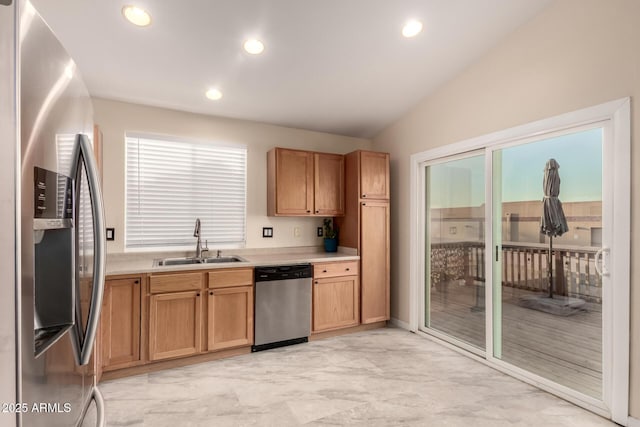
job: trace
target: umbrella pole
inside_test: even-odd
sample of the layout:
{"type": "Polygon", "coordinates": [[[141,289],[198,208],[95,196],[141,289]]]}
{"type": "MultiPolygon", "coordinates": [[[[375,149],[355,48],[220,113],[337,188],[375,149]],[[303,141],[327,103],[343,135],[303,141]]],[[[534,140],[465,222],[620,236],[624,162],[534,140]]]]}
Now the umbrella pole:
{"type": "Polygon", "coordinates": [[[553,237],[549,235],[549,248],[548,265],[549,287],[549,298],[553,298],[553,277],[552,262],[553,254],[552,243],[553,237]]]}

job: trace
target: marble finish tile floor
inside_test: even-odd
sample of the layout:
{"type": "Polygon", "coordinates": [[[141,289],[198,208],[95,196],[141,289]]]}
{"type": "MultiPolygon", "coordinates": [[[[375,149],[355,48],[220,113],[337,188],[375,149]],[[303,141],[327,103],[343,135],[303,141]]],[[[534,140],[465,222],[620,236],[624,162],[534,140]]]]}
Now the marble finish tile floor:
{"type": "Polygon", "coordinates": [[[613,423],[554,396],[501,373],[432,341],[400,329],[384,328],[174,369],[104,382],[99,385],[105,398],[108,426],[278,426],[393,426],[397,425],[420,426],[605,426],[613,423]]]}

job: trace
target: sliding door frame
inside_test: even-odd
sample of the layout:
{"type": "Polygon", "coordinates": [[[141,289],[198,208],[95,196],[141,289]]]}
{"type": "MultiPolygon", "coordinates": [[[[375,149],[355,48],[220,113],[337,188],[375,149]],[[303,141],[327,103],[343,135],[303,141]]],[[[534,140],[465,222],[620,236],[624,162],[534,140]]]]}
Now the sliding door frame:
{"type": "MultiPolygon", "coordinates": [[[[485,151],[485,253],[492,255],[486,257],[485,305],[486,309],[486,355],[478,354],[477,349],[472,357],[478,358],[488,365],[550,392],[623,425],[628,423],[629,364],[630,246],[630,197],[631,193],[630,168],[630,98],[624,98],[595,106],[414,154],[410,157],[410,330],[421,332],[425,323],[426,232],[425,221],[425,166],[466,153],[485,151]],[[605,145],[612,148],[603,151],[603,161],[612,172],[611,176],[603,178],[603,193],[605,180],[609,180],[615,192],[603,196],[603,200],[611,197],[610,213],[603,212],[603,221],[615,211],[617,217],[610,224],[612,240],[615,246],[605,248],[611,252],[609,269],[610,281],[616,285],[615,291],[608,295],[607,308],[603,307],[603,401],[598,400],[502,361],[494,356],[493,315],[493,249],[495,245],[493,231],[493,151],[528,140],[542,139],[547,135],[582,127],[592,126],[599,123],[604,127],[603,139],[611,142],[605,145]],[[611,313],[605,317],[604,311],[611,313]]],[[[428,330],[428,335],[462,348],[466,352],[474,350],[440,334],[428,330]]]]}
{"type": "MultiPolygon", "coordinates": [[[[457,153],[447,156],[423,162],[420,165],[421,183],[427,184],[426,168],[452,161],[460,160],[480,156],[486,156],[486,151],[483,147],[482,149],[457,153]]],[[[435,329],[429,329],[428,333],[440,339],[449,341],[455,345],[481,357],[485,357],[486,345],[487,341],[485,338],[485,349],[481,349],[455,337],[446,334],[435,329]]],[[[423,207],[422,214],[425,221],[419,225],[419,238],[422,238],[421,247],[425,249],[425,257],[426,255],[426,248],[431,245],[426,230],[425,223],[430,225],[430,213],[426,208],[427,204],[426,191],[422,190],[420,194],[422,198],[421,205],[423,207]]],[[[430,308],[426,303],[427,294],[424,285],[418,289],[418,297],[420,304],[420,312],[422,316],[423,323],[418,325],[419,330],[425,331],[422,327],[426,323],[426,317],[430,315],[430,308]]],[[[422,278],[430,277],[430,266],[423,264],[422,278]]],[[[486,324],[486,310],[485,315],[485,325],[486,324]]]]}

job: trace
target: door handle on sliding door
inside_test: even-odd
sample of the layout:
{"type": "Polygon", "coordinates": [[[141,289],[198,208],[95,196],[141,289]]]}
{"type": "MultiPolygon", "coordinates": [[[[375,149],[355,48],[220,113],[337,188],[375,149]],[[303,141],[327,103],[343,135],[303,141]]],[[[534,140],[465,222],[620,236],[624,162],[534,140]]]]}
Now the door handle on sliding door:
{"type": "Polygon", "coordinates": [[[609,254],[609,248],[605,248],[603,247],[595,253],[594,261],[596,272],[601,276],[608,276],[609,272],[605,256],[609,254]],[[603,265],[600,268],[599,264],[603,265]]]}

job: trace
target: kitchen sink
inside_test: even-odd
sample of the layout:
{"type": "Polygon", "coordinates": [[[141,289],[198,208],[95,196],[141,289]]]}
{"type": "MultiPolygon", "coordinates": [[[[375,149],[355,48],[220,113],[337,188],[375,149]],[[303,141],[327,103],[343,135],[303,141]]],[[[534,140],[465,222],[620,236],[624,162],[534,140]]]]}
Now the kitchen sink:
{"type": "Polygon", "coordinates": [[[203,258],[203,263],[218,263],[239,262],[246,262],[246,260],[236,256],[228,256],[224,257],[215,258],[217,257],[206,258],[203,258]]]}
{"type": "Polygon", "coordinates": [[[246,262],[246,260],[240,257],[236,256],[225,256],[221,257],[215,257],[201,258],[201,259],[189,257],[173,258],[158,259],[154,260],[154,266],[173,266],[182,265],[205,264],[230,263],[237,262],[246,262]]]}

